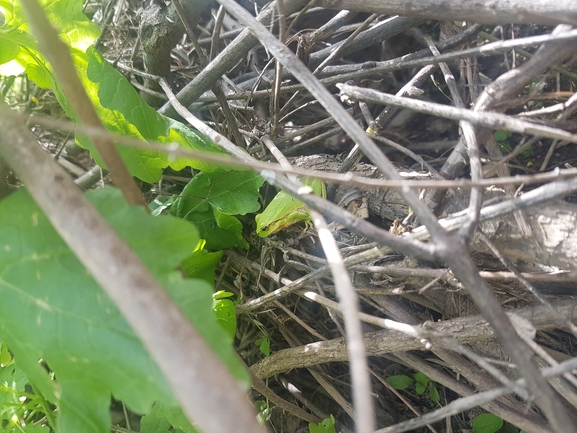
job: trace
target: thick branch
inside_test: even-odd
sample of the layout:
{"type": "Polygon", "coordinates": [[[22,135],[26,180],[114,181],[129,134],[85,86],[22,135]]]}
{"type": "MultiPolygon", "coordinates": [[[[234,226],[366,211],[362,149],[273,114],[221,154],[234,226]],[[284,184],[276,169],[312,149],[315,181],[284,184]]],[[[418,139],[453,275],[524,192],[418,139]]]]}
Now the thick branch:
{"type": "Polygon", "coordinates": [[[421,0],[417,1],[397,0],[362,0],[318,0],[317,6],[333,9],[382,14],[386,14],[444,20],[460,20],[484,23],[504,24],[513,23],[525,23],[529,22],[539,24],[573,23],[577,22],[577,2],[562,2],[555,0],[501,0],[497,2],[490,0],[421,0]]]}
{"type": "MultiPolygon", "coordinates": [[[[329,362],[346,361],[347,355],[346,342],[344,338],[333,339],[333,340],[317,342],[294,348],[282,350],[270,356],[251,366],[251,371],[258,377],[262,379],[298,368],[309,367],[329,362]]],[[[430,324],[427,329],[436,332],[452,334],[459,343],[470,343],[495,337],[491,327],[481,315],[471,317],[459,318],[430,324]]],[[[383,330],[365,334],[365,344],[368,356],[376,356],[388,353],[425,349],[424,345],[419,339],[396,331],[383,330]]],[[[509,314],[514,314],[530,321],[538,329],[545,329],[559,325],[562,318],[569,318],[577,323],[577,318],[574,314],[574,310],[577,306],[575,303],[559,302],[553,304],[555,312],[545,306],[529,307],[510,311],[509,314]]]]}

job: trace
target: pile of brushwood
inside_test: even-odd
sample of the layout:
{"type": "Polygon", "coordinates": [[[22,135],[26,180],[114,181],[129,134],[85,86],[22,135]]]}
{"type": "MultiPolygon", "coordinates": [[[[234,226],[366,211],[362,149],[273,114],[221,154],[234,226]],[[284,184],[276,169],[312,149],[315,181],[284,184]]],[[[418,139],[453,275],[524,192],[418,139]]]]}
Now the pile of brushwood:
{"type": "MultiPolygon", "coordinates": [[[[154,214],[168,213],[193,222],[206,242],[205,255],[218,254],[214,264],[214,291],[233,301],[236,318],[228,322],[236,351],[251,371],[252,390],[248,393],[262,423],[274,432],[520,432],[573,432],[577,427],[576,337],[577,255],[577,150],[577,65],[577,6],[561,2],[511,1],[496,11],[488,0],[474,2],[447,1],[387,2],[354,0],[210,1],[204,0],[140,2],[87,2],[85,12],[103,30],[94,47],[139,93],[149,106],[208,137],[206,148],[219,157],[229,153],[238,165],[231,172],[225,160],[217,161],[220,179],[200,164],[172,164],[171,155],[155,180],[142,175],[137,186],[154,214]],[[245,206],[239,184],[251,182],[256,195],[254,207],[245,206]],[[233,198],[238,201],[238,212],[229,211],[233,198]],[[255,170],[259,180],[242,176],[255,170]]],[[[87,153],[70,144],[65,147],[66,165],[87,189],[118,182],[105,175],[87,153]]],[[[63,149],[49,144],[64,133],[45,123],[34,130],[49,151],[60,154],[63,149]]],[[[36,111],[55,113],[48,94],[36,111]]],[[[140,417],[123,412],[134,428],[140,417]]],[[[14,188],[14,178],[6,177],[5,189],[14,188]]],[[[121,420],[115,430],[131,427],[121,420]]]]}

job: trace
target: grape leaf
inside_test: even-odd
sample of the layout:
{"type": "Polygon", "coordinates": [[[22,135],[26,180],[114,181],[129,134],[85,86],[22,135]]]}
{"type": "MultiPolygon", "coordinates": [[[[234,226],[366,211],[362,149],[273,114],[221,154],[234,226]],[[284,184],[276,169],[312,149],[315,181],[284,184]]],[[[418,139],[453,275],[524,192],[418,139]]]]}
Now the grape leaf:
{"type": "Polygon", "coordinates": [[[233,215],[243,215],[254,212],[260,208],[259,200],[260,196],[259,190],[264,182],[263,178],[253,172],[247,171],[227,171],[222,170],[209,173],[199,173],[191,180],[183,190],[180,197],[174,203],[171,212],[175,216],[186,219],[194,223],[199,230],[201,237],[206,240],[208,249],[223,249],[238,246],[247,249],[248,245],[242,236],[242,223],[233,215]]]}
{"type": "Polygon", "coordinates": [[[212,286],[214,286],[214,276],[216,271],[216,267],[222,256],[222,251],[213,252],[209,252],[204,249],[197,249],[181,263],[181,265],[186,274],[190,278],[197,278],[205,280],[212,286]]]}
{"type": "MultiPolygon", "coordinates": [[[[63,433],[82,431],[104,433],[110,429],[110,395],[124,402],[136,413],[147,413],[154,401],[160,401],[168,407],[179,407],[162,374],[117,309],[57,234],[26,191],[19,191],[0,203],[0,324],[0,340],[5,342],[15,355],[18,365],[47,399],[58,406],[59,430],[63,433]],[[54,373],[56,380],[51,380],[39,363],[42,358],[54,373]]],[[[203,280],[183,280],[179,272],[174,270],[194,249],[199,240],[197,230],[187,222],[167,216],[151,217],[141,208],[127,206],[118,191],[111,189],[99,189],[86,194],[111,225],[130,245],[163,285],[237,378],[248,382],[247,374],[231,348],[231,339],[219,325],[212,309],[212,287],[203,280]]]]}

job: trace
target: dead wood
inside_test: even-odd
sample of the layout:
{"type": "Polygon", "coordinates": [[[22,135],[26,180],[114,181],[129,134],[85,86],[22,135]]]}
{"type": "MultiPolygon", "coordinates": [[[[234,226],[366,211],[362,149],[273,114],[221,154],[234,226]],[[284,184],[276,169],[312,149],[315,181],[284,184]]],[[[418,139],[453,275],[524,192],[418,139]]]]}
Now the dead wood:
{"type": "MultiPolygon", "coordinates": [[[[187,117],[186,107],[178,107],[179,114],[247,164],[270,159],[271,146],[294,158],[289,163],[306,171],[348,173],[372,179],[422,180],[490,176],[500,165],[543,185],[541,197],[523,205],[522,200],[531,194],[526,186],[512,199],[521,182],[507,183],[508,195],[482,182],[482,209],[477,217],[474,204],[467,210],[471,188],[439,189],[432,199],[417,198],[421,188],[389,188],[329,185],[329,201],[299,193],[297,184],[279,173],[263,172],[270,184],[298,196],[311,208],[336,221],[330,226],[359,297],[372,382],[378,428],[407,429],[407,418],[418,424],[420,412],[436,413],[436,404],[410,390],[394,395],[386,385],[389,375],[423,372],[442,387],[442,405],[448,409],[480,391],[495,389],[526,371],[538,372],[522,366],[532,355],[508,322],[492,316],[494,330],[478,315],[503,308],[531,321],[538,330],[534,341],[571,359],[575,355],[571,324],[575,299],[556,297],[575,295],[576,209],[573,203],[574,179],[539,178],[535,167],[574,167],[574,147],[559,140],[574,141],[574,83],[577,78],[571,53],[576,31],[540,25],[577,21],[576,7],[562,2],[510,0],[493,9],[490,2],[389,2],[341,0],[319,0],[314,7],[303,0],[286,0],[260,8],[262,2],[244,2],[266,28],[258,27],[241,12],[200,14],[202,7],[190,14],[198,44],[182,38],[184,31],[175,17],[175,35],[161,37],[169,6],[154,1],[142,18],[141,37],[153,32],[165,56],[154,74],[164,75],[171,66],[174,93],[197,117],[187,117]],[[387,106],[375,104],[376,99],[349,99],[346,113],[337,100],[337,83],[385,98],[387,106]],[[476,133],[480,167],[471,168],[469,155],[476,150],[463,140],[466,121],[490,128],[476,133]],[[497,113],[479,113],[470,108],[487,89],[494,94],[497,113]],[[453,22],[504,23],[490,34],[476,35],[487,26],[457,27],[453,22]],[[490,145],[518,150],[516,157],[488,152],[490,145]],[[505,350],[520,344],[525,348],[516,354],[516,370],[505,350]],[[490,305],[476,296],[490,287],[496,300],[490,305]],[[405,332],[374,329],[388,319],[405,332]],[[411,98],[425,110],[418,114],[399,97],[411,98]],[[516,133],[498,141],[492,134],[502,128],[516,133]],[[454,122],[432,108],[439,106],[452,110],[454,122]],[[521,213],[529,228],[521,229],[511,212],[521,213]],[[539,306],[525,283],[544,301],[553,304],[539,306]],[[181,42],[170,61],[166,55],[177,39],[181,42]],[[217,96],[210,90],[222,79],[222,94],[217,96]],[[361,11],[336,15],[327,8],[361,11]],[[522,145],[532,146],[532,156],[521,155],[522,145]],[[366,17],[365,12],[401,15],[366,17]],[[499,369],[487,367],[486,361],[499,363],[499,369]],[[197,53],[199,44],[212,58],[197,53]],[[315,71],[330,55],[331,63],[315,71]],[[435,71],[444,61],[443,75],[435,71]],[[453,345],[440,337],[451,335],[453,345]],[[273,56],[285,66],[274,66],[273,56]],[[365,156],[374,163],[358,162],[365,156]],[[497,343],[495,329],[504,343],[497,343]]],[[[219,269],[218,288],[232,291],[239,297],[236,348],[258,377],[270,379],[254,387],[284,410],[309,421],[335,414],[340,432],[353,429],[347,351],[334,283],[347,275],[331,276],[316,231],[297,224],[263,240],[253,234],[253,216],[244,216],[249,251],[228,252],[219,269]],[[272,355],[264,358],[258,347],[263,338],[269,340],[272,355]]],[[[568,417],[549,425],[536,406],[499,392],[479,405],[528,432],[570,431],[575,424],[575,393],[565,378],[549,381],[557,390],[551,397],[568,417]]],[[[286,433],[307,430],[307,425],[279,410],[268,421],[286,433]]],[[[453,429],[469,429],[476,412],[466,405],[467,417],[449,413],[453,429]]],[[[182,187],[172,181],[188,174],[170,173],[154,188],[171,195],[182,187]]],[[[530,374],[525,373],[535,396],[549,400],[530,374]]],[[[127,62],[126,53],[112,53],[109,60],[127,62]]],[[[175,116],[174,100],[159,111],[175,116]]],[[[277,192],[263,189],[263,206],[277,192]]],[[[517,388],[518,396],[530,398],[526,388],[517,388]]],[[[545,404],[545,416],[555,412],[545,404]]]]}
{"type": "Polygon", "coordinates": [[[394,14],[424,18],[434,18],[444,20],[461,20],[496,24],[533,22],[542,24],[573,23],[577,22],[577,7],[573,4],[551,0],[512,0],[496,3],[489,0],[480,1],[476,0],[455,0],[451,1],[441,0],[412,1],[396,0],[383,2],[379,0],[320,0],[319,5],[331,9],[345,10],[383,14],[394,14]]]}

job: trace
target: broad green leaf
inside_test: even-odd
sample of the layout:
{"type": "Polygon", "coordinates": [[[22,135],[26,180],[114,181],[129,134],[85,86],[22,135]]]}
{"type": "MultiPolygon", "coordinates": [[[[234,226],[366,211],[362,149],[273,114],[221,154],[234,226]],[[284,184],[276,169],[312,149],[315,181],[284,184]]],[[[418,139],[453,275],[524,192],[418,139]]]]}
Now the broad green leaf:
{"type": "Polygon", "coordinates": [[[206,248],[210,250],[221,250],[235,247],[248,248],[248,244],[242,236],[242,223],[236,218],[232,216],[222,214],[215,210],[211,209],[209,205],[205,203],[207,210],[202,212],[192,212],[188,213],[185,219],[193,223],[198,229],[201,237],[206,240],[206,248]]]}
{"type": "Polygon", "coordinates": [[[317,424],[309,423],[309,433],[336,433],[335,426],[335,420],[333,415],[331,415],[330,418],[327,418],[317,424]]]}
{"type": "Polygon", "coordinates": [[[201,237],[206,240],[208,249],[217,250],[234,247],[248,248],[248,245],[242,236],[242,223],[233,215],[244,215],[259,209],[260,188],[264,182],[263,178],[250,171],[228,171],[220,170],[209,173],[198,173],[185,187],[171,209],[171,214],[188,220],[194,223],[199,230],[201,237]]]}
{"type": "MultiPolygon", "coordinates": [[[[256,231],[259,236],[266,237],[292,225],[299,221],[311,221],[306,209],[304,203],[283,191],[280,191],[273,199],[261,214],[257,215],[255,219],[256,223],[256,231]]],[[[311,187],[313,193],[324,198],[326,197],[326,190],[324,182],[318,179],[311,179],[306,178],[302,179],[303,184],[311,187]]]]}
{"type": "Polygon", "coordinates": [[[212,286],[214,286],[214,279],[216,267],[222,256],[222,251],[209,252],[204,249],[200,249],[195,251],[183,261],[181,265],[186,274],[190,278],[202,279],[208,282],[212,286]]]}
{"type": "Polygon", "coordinates": [[[141,418],[140,423],[140,433],[169,433],[170,429],[172,425],[165,417],[159,416],[159,403],[155,403],[151,410],[147,414],[141,418]]]}
{"type": "Polygon", "coordinates": [[[485,413],[477,416],[473,421],[472,425],[474,433],[494,433],[498,431],[503,425],[503,420],[499,417],[495,415],[489,413],[485,413]]]}
{"type": "MultiPolygon", "coordinates": [[[[101,31],[82,12],[83,0],[40,0],[51,22],[58,31],[61,38],[70,48],[77,72],[103,124],[109,131],[147,140],[156,140],[162,143],[176,143],[181,146],[190,149],[222,153],[220,149],[201,134],[172,119],[162,116],[144,102],[125,77],[113,68],[92,46],[101,31]]],[[[7,18],[7,22],[0,30],[0,64],[13,60],[0,70],[3,73],[21,73],[24,69],[29,78],[40,87],[53,89],[56,97],[68,115],[74,120],[78,120],[60,87],[57,83],[50,67],[41,55],[17,0],[5,0],[0,3],[0,10],[7,18]],[[15,63],[21,68],[14,68],[15,63]]],[[[196,169],[206,171],[215,170],[215,166],[196,159],[180,158],[171,161],[165,153],[120,146],[119,151],[131,174],[151,183],[158,181],[164,168],[170,166],[177,170],[190,166],[196,169]]],[[[78,143],[92,151],[93,156],[102,166],[102,161],[88,138],[79,136],[78,143]]]]}
{"type": "Polygon", "coordinates": [[[206,210],[205,203],[224,214],[231,215],[243,215],[257,211],[260,207],[259,200],[260,196],[259,190],[264,182],[263,178],[251,171],[225,171],[221,170],[213,173],[198,173],[185,187],[175,205],[177,217],[186,218],[188,214],[197,210],[202,211],[206,210]]]}
{"type": "Polygon", "coordinates": [[[0,46],[0,64],[6,63],[16,58],[20,50],[18,45],[10,41],[4,41],[0,46]]]}
{"type": "Polygon", "coordinates": [[[181,407],[167,406],[160,402],[154,404],[156,409],[155,415],[159,418],[168,420],[172,426],[176,428],[176,432],[181,431],[185,433],[199,433],[190,423],[180,408],[181,407]]]}
{"type": "MultiPolygon", "coordinates": [[[[0,340],[5,342],[14,354],[19,366],[45,397],[58,406],[60,432],[107,432],[110,427],[109,407],[111,394],[124,402],[136,413],[147,413],[154,401],[160,401],[168,407],[177,407],[174,397],[161,373],[120,313],[56,233],[26,191],[19,191],[0,203],[0,323],[0,340]],[[51,379],[38,362],[42,358],[54,373],[57,381],[51,379]]],[[[212,287],[203,280],[183,280],[176,269],[198,244],[198,231],[187,222],[167,216],[151,217],[141,208],[127,206],[117,190],[100,189],[86,194],[99,211],[136,252],[164,286],[223,360],[238,378],[247,382],[247,376],[231,348],[231,339],[220,327],[212,310],[212,287]]]]}
{"type": "Polygon", "coordinates": [[[407,388],[414,383],[413,379],[407,376],[403,375],[394,375],[386,378],[387,383],[388,383],[395,389],[399,390],[403,390],[407,388]]]}

